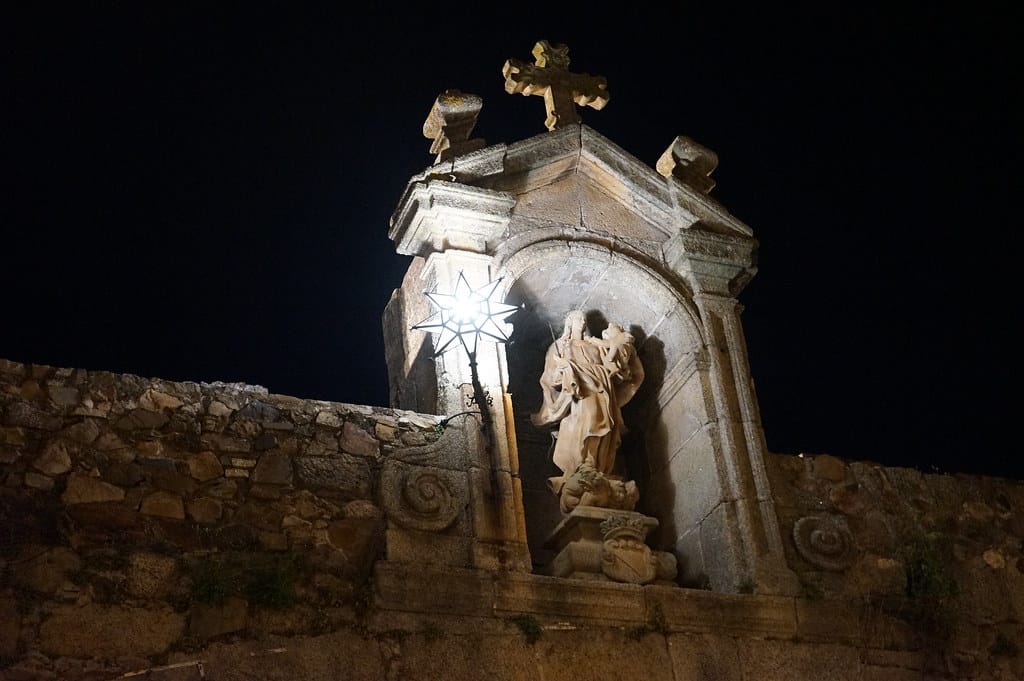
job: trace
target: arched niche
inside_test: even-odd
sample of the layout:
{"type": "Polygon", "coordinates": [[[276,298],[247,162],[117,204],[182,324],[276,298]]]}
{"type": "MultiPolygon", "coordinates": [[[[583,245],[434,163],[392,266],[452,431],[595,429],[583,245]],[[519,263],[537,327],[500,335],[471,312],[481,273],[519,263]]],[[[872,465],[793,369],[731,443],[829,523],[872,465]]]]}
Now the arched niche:
{"type": "Polygon", "coordinates": [[[674,551],[682,562],[687,560],[686,536],[709,511],[685,502],[692,486],[708,487],[707,499],[719,486],[713,470],[710,439],[698,435],[711,420],[702,360],[704,345],[698,314],[682,287],[640,256],[613,250],[602,244],[552,239],[518,247],[498,264],[498,272],[505,277],[505,302],[524,306],[511,320],[514,331],[507,347],[508,385],[515,409],[515,425],[528,540],[535,569],[541,569],[553,556],[542,544],[562,518],[555,495],[548,489],[547,478],[558,473],[550,459],[551,436],[548,431],[535,427],[528,418],[541,406],[539,379],[548,345],[562,332],[565,313],[574,308],[586,311],[591,332],[597,336],[609,321],[619,322],[634,334],[646,374],[644,384],[624,410],[627,431],[616,464],[621,474],[638,482],[641,490],[640,511],[659,519],[661,525],[653,540],[659,549],[674,551]],[[694,464],[709,476],[693,480],[694,464]],[[705,451],[695,452],[691,448],[702,445],[705,451]]]}

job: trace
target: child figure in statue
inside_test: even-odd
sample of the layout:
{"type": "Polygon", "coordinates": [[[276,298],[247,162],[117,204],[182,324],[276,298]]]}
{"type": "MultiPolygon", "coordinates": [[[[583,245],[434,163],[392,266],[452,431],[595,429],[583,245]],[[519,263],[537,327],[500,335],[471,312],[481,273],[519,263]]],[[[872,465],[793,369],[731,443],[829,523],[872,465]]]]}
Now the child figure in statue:
{"type": "Polygon", "coordinates": [[[621,325],[611,322],[602,333],[603,346],[607,348],[603,362],[605,366],[609,371],[612,379],[622,382],[629,382],[632,377],[632,365],[636,359],[635,338],[631,333],[625,331],[621,325]]]}

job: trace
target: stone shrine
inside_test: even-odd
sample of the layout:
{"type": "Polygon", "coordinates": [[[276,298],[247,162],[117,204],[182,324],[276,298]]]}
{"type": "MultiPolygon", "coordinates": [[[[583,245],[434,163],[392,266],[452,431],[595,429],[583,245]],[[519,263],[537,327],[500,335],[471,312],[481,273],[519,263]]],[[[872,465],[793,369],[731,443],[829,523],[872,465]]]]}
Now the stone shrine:
{"type": "MultiPolygon", "coordinates": [[[[568,72],[568,48],[541,41],[534,47],[535,65],[509,60],[503,69],[508,93],[544,94],[549,133],[514,144],[497,144],[437,162],[409,182],[393,215],[390,233],[399,253],[415,256],[402,286],[394,295],[385,314],[392,402],[399,407],[443,415],[464,411],[468,358],[454,350],[434,359],[428,337],[409,329],[428,314],[424,289],[448,290],[460,272],[475,285],[500,280],[494,299],[522,307],[510,319],[513,342],[480,350],[479,373],[496,406],[499,457],[489,473],[480,461],[480,479],[494,479],[502,494],[504,525],[492,524],[493,506],[473,508],[488,536],[524,567],[529,559],[535,571],[546,572],[563,547],[552,535],[574,505],[567,494],[594,496],[596,487],[640,505],[640,512],[655,521],[629,541],[643,541],[650,529],[654,548],[678,558],[681,581],[728,591],[750,581],[767,593],[793,593],[797,582],[785,562],[763,460],[765,445],[748,365],[736,297],[755,273],[753,232],[709,196],[715,154],[684,136],[673,140],[655,172],[578,120],[577,104],[602,108],[610,96],[604,79],[568,72]],[[623,423],[614,423],[594,470],[577,470],[583,456],[562,472],[558,497],[551,494],[551,437],[529,417],[542,409],[553,413],[551,371],[544,358],[571,310],[580,310],[578,335],[597,339],[607,326],[625,332],[639,372],[622,404],[623,423]]],[[[572,458],[563,435],[554,447],[555,463],[572,458]]]]}

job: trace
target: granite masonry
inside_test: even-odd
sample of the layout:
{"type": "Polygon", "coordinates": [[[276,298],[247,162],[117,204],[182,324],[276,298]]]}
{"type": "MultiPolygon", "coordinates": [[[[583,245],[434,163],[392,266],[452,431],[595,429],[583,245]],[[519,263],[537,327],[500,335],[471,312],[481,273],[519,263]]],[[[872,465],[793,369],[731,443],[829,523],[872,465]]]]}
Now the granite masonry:
{"type": "MultiPolygon", "coordinates": [[[[741,583],[733,594],[679,586],[617,584],[546,577],[510,569],[484,570],[458,566],[425,550],[420,560],[401,529],[439,516],[402,510],[410,490],[387,482],[389,461],[429,450],[460,429],[427,414],[276,396],[257,386],[177,382],[0,361],[0,568],[0,679],[109,679],[144,670],[154,679],[482,679],[556,679],[573,677],[584,664],[590,678],[710,679],[1010,679],[1024,676],[1024,485],[1016,481],[921,472],[819,456],[769,456],[768,464],[788,562],[802,584],[796,596],[764,595],[741,583]]],[[[426,495],[412,505],[444,505],[440,516],[454,516],[435,537],[450,544],[466,532],[466,505],[426,495]]]]}

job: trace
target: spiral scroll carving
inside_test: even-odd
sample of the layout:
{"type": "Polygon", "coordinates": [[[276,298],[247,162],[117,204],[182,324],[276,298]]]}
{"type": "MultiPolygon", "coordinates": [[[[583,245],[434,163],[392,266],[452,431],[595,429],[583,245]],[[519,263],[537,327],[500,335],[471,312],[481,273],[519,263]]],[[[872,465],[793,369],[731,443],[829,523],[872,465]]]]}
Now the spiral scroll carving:
{"type": "Polygon", "coordinates": [[[440,468],[411,466],[392,463],[384,468],[382,479],[384,489],[383,505],[389,519],[406,528],[427,531],[441,531],[452,525],[466,504],[467,488],[464,474],[440,468]]]}
{"type": "Polygon", "coordinates": [[[809,516],[798,519],[793,528],[793,538],[799,554],[810,563],[825,570],[839,571],[847,568],[853,561],[855,553],[852,536],[844,524],[832,516],[809,516]]]}

